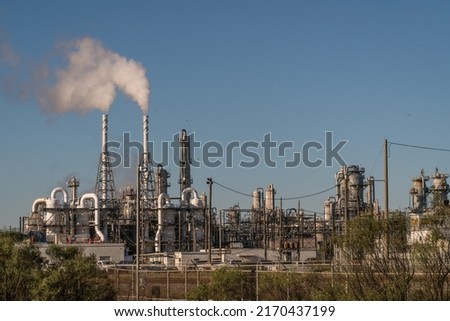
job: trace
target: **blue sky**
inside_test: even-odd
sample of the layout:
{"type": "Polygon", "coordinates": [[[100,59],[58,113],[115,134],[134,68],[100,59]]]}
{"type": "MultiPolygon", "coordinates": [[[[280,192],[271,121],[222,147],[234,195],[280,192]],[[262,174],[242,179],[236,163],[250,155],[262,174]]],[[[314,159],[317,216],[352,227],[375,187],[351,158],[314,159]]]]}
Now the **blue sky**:
{"type": "MultiPolygon", "coordinates": [[[[97,110],[88,112],[48,113],[39,104],[35,92],[35,72],[46,65],[50,73],[67,65],[61,54],[60,43],[87,37],[100,41],[105,48],[141,63],[151,84],[150,107],[150,139],[157,144],[170,140],[183,127],[201,142],[216,141],[225,145],[232,141],[261,141],[268,132],[276,142],[291,141],[298,152],[307,141],[325,142],[325,132],[332,131],[335,142],[349,140],[340,153],[347,163],[366,167],[366,175],[381,179],[383,174],[382,140],[449,149],[450,55],[450,3],[446,1],[71,1],[18,1],[0,0],[0,147],[0,226],[17,226],[19,216],[28,215],[34,198],[48,196],[54,187],[64,185],[68,178],[75,175],[81,180],[81,191],[90,191],[94,188],[101,142],[100,130],[101,112],[97,110]]],[[[221,167],[213,169],[202,166],[193,170],[194,185],[199,192],[207,192],[206,178],[211,177],[222,184],[245,193],[273,183],[280,197],[286,198],[313,193],[333,186],[335,172],[341,167],[335,162],[331,166],[284,168],[285,157],[274,157],[278,165],[275,169],[263,165],[250,169],[238,168],[238,158],[232,168],[221,167]]],[[[390,203],[392,210],[408,207],[411,179],[423,170],[431,176],[436,166],[443,172],[450,172],[450,153],[390,146],[390,203]]],[[[124,132],[130,132],[132,140],[141,141],[141,111],[136,103],[119,92],[109,111],[110,139],[120,140],[124,132]]],[[[244,208],[251,206],[251,199],[216,186],[214,190],[214,207],[225,208],[238,203],[244,208]]],[[[321,213],[324,200],[333,193],[329,192],[318,196],[302,199],[301,207],[321,213]]],[[[116,168],[116,188],[135,182],[134,169],[116,168]]],[[[178,192],[178,170],[170,165],[172,195],[178,192]]],[[[383,185],[377,183],[377,197],[383,205],[383,185]]],[[[283,202],[284,207],[297,207],[297,200],[283,202]]],[[[311,154],[311,159],[324,157],[323,150],[311,154]]]]}

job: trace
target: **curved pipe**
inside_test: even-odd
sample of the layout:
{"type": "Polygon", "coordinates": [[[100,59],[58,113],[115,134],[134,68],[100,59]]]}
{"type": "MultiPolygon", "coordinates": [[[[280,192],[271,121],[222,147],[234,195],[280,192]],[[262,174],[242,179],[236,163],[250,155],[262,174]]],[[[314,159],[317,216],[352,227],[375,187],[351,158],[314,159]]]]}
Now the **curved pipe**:
{"type": "Polygon", "coordinates": [[[88,199],[90,199],[94,200],[94,208],[95,206],[94,213],[94,225],[96,234],[98,235],[102,243],[103,242],[105,241],[105,237],[103,233],[101,231],[99,225],[100,227],[100,221],[99,204],[97,195],[93,193],[87,193],[82,196],[80,200],[79,205],[80,208],[84,208],[84,201],[88,199]]]}
{"type": "Polygon", "coordinates": [[[34,213],[38,212],[38,206],[41,204],[46,204],[47,198],[38,198],[33,202],[32,207],[32,213],[34,213]]]}
{"type": "Polygon", "coordinates": [[[55,187],[51,193],[50,198],[52,199],[56,199],[56,194],[59,192],[63,194],[63,202],[66,204],[68,204],[68,199],[69,199],[67,191],[64,188],[60,187],[55,187]]]}
{"type": "Polygon", "coordinates": [[[193,188],[191,187],[187,187],[189,188],[184,189],[182,193],[182,198],[181,196],[182,201],[186,201],[186,197],[188,193],[189,194],[193,195],[194,199],[199,199],[197,191],[193,188]]]}
{"type": "Polygon", "coordinates": [[[191,198],[190,200],[190,204],[193,206],[198,208],[203,207],[203,204],[201,200],[198,195],[197,191],[193,188],[191,187],[187,187],[189,188],[184,189],[182,193],[181,198],[182,202],[185,203],[187,202],[186,196],[189,194],[193,196],[192,200],[191,198]]]}
{"type": "Polygon", "coordinates": [[[166,205],[170,205],[170,196],[164,193],[161,193],[158,197],[158,221],[157,230],[155,238],[155,252],[158,253],[161,251],[161,236],[163,228],[163,205],[168,206],[166,205]],[[164,205],[163,203],[164,200],[164,205]]]}

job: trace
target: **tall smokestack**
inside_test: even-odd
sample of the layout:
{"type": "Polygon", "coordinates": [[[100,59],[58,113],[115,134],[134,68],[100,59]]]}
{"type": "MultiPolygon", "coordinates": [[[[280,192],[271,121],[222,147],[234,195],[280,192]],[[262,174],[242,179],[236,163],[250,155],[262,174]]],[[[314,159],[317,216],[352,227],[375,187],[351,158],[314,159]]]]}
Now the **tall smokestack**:
{"type": "Polygon", "coordinates": [[[139,178],[141,189],[141,195],[144,202],[149,200],[150,182],[149,182],[151,174],[150,171],[151,171],[150,156],[148,148],[148,136],[149,118],[147,114],[143,114],[143,152],[141,156],[140,169],[140,178],[139,178]]]}
{"type": "Polygon", "coordinates": [[[190,139],[185,129],[182,129],[179,135],[179,145],[180,151],[179,168],[179,172],[180,196],[186,188],[191,187],[192,181],[190,167],[191,162],[190,153],[190,139]]]}
{"type": "Polygon", "coordinates": [[[149,154],[148,153],[148,131],[149,121],[148,116],[149,115],[145,114],[143,116],[143,148],[144,146],[143,155],[143,160],[144,164],[148,164],[149,159],[148,158],[149,154]]]}
{"type": "Polygon", "coordinates": [[[98,207],[102,209],[100,213],[101,217],[101,225],[103,225],[103,233],[106,240],[108,236],[108,219],[110,215],[110,211],[115,205],[116,196],[115,195],[115,188],[113,174],[108,151],[108,114],[102,114],[102,143],[101,152],[98,170],[95,190],[98,200],[98,207]]]}
{"type": "Polygon", "coordinates": [[[102,155],[106,155],[107,153],[107,146],[108,138],[107,140],[108,132],[108,116],[107,114],[103,114],[102,117],[102,155]]]}
{"type": "MultiPolygon", "coordinates": [[[[102,189],[102,193],[101,198],[104,202],[107,198],[107,166],[108,158],[107,160],[108,152],[108,115],[103,113],[102,118],[102,144],[101,163],[102,189]]],[[[103,203],[104,208],[105,207],[106,203],[103,203]]]]}

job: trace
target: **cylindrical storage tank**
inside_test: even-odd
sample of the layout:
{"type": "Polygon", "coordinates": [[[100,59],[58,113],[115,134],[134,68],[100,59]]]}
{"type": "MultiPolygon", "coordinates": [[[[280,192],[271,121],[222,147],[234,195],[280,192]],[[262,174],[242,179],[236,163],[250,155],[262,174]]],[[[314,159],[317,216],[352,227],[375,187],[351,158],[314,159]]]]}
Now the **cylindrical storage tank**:
{"type": "Polygon", "coordinates": [[[433,188],[432,186],[431,191],[433,193],[434,201],[434,206],[441,205],[448,203],[448,199],[447,194],[448,194],[450,190],[449,186],[447,182],[448,174],[443,174],[436,171],[436,175],[433,178],[433,188]]]}
{"type": "Polygon", "coordinates": [[[411,209],[414,211],[422,211],[427,205],[427,196],[429,192],[426,183],[430,177],[424,176],[423,171],[422,171],[420,176],[413,178],[412,182],[413,182],[412,187],[410,191],[410,194],[412,198],[412,204],[411,209]]]}
{"type": "Polygon", "coordinates": [[[335,176],[336,180],[336,196],[338,199],[344,195],[345,195],[345,186],[344,181],[345,171],[345,167],[342,167],[336,174],[335,176]]]}
{"type": "Polygon", "coordinates": [[[60,229],[60,216],[59,209],[61,208],[59,200],[50,198],[46,200],[46,211],[45,218],[46,230],[46,234],[47,242],[54,243],[58,243],[58,232],[60,229]]]}
{"type": "Polygon", "coordinates": [[[258,209],[262,208],[261,199],[261,192],[258,190],[254,190],[252,194],[252,208],[254,209],[258,209]]]}
{"type": "Polygon", "coordinates": [[[166,208],[162,210],[163,212],[163,227],[161,237],[162,252],[174,252],[175,249],[176,231],[175,232],[176,222],[177,210],[173,208],[166,208]]]}
{"type": "Polygon", "coordinates": [[[195,222],[195,237],[197,242],[203,242],[205,239],[205,230],[204,232],[205,219],[202,211],[196,211],[193,213],[193,217],[195,222]]]}
{"type": "Polygon", "coordinates": [[[275,209],[275,196],[276,192],[273,186],[273,184],[271,184],[267,187],[266,191],[265,206],[265,207],[267,211],[270,211],[275,209]]]}
{"type": "Polygon", "coordinates": [[[155,180],[156,190],[156,195],[160,195],[161,193],[166,194],[167,194],[169,184],[168,179],[170,176],[166,169],[164,169],[160,163],[157,167],[155,180]]]}
{"type": "Polygon", "coordinates": [[[324,217],[325,221],[330,221],[332,218],[334,212],[335,206],[336,203],[334,199],[330,198],[328,200],[324,202],[324,217]]]}
{"type": "MultiPolygon", "coordinates": [[[[130,220],[132,219],[134,214],[135,214],[136,202],[136,193],[132,187],[130,186],[126,186],[123,192],[121,203],[122,201],[122,214],[125,219],[130,220]]],[[[124,224],[131,224],[131,221],[125,221],[124,224]]]]}
{"type": "Polygon", "coordinates": [[[433,186],[435,190],[444,190],[447,185],[445,177],[441,175],[440,175],[433,177],[433,186]]]}
{"type": "Polygon", "coordinates": [[[237,205],[235,205],[228,211],[227,218],[228,223],[232,226],[238,226],[240,222],[240,207],[237,205]]]}
{"type": "Polygon", "coordinates": [[[89,226],[89,217],[90,213],[88,212],[78,212],[75,216],[75,242],[79,242],[83,243],[89,240],[90,239],[89,226]]]}
{"type": "Polygon", "coordinates": [[[367,183],[367,203],[369,204],[373,204],[375,200],[375,180],[373,176],[372,176],[368,178],[367,183]]]}
{"type": "Polygon", "coordinates": [[[348,169],[348,189],[349,187],[348,196],[349,202],[353,202],[356,207],[358,203],[361,207],[363,201],[364,181],[364,170],[362,167],[360,170],[359,166],[350,166],[348,169]]]}

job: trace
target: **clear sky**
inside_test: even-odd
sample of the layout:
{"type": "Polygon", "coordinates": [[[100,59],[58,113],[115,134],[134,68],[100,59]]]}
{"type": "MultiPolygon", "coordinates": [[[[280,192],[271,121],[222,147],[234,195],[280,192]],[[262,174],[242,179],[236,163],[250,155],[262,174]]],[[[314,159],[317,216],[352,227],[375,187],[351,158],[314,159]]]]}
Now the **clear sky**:
{"type": "MultiPolygon", "coordinates": [[[[38,97],[43,88],[55,88],[57,70],[66,70],[68,65],[66,44],[88,37],[112,52],[137,62],[145,69],[151,88],[149,111],[150,121],[150,138],[158,146],[184,128],[203,145],[210,141],[222,144],[258,142],[259,148],[249,149],[263,157],[262,141],[268,132],[278,147],[284,142],[292,142],[284,156],[276,154],[276,148],[271,150],[271,160],[276,161],[276,168],[261,164],[252,169],[239,167],[239,161],[250,159],[236,152],[232,167],[209,168],[203,165],[193,169],[194,185],[199,192],[207,192],[206,178],[211,177],[219,183],[244,193],[274,183],[278,197],[288,198],[322,191],[334,185],[334,175],[340,166],[336,161],[311,168],[302,163],[290,169],[284,165],[311,140],[325,145],[326,132],[333,132],[333,146],[343,139],[349,142],[338,152],[347,163],[365,166],[367,176],[383,179],[383,142],[385,138],[393,142],[449,149],[450,63],[450,2],[446,1],[210,1],[47,1],[0,0],[0,226],[17,226],[20,216],[28,215],[34,198],[47,197],[55,186],[63,186],[70,177],[77,176],[81,183],[81,192],[93,191],[101,145],[101,111],[97,109],[56,113],[46,108],[38,97]]],[[[390,149],[390,204],[392,209],[405,209],[409,204],[408,192],[413,178],[424,168],[426,175],[432,175],[436,166],[443,172],[450,172],[450,153],[410,148],[393,145],[390,149]]],[[[142,112],[137,103],[119,91],[109,110],[110,139],[121,141],[124,132],[129,132],[132,140],[141,141],[142,112]]],[[[251,199],[216,186],[214,190],[214,207],[225,208],[238,203],[244,208],[251,207],[251,199]]],[[[322,213],[324,200],[334,193],[330,192],[301,200],[301,207],[322,213]]],[[[118,189],[135,181],[135,170],[118,167],[114,172],[118,189]]],[[[178,170],[172,163],[168,168],[172,175],[170,193],[178,194],[178,170]]],[[[325,151],[312,148],[309,160],[325,159],[325,151]]],[[[383,184],[376,183],[377,197],[383,205],[383,184]]],[[[283,207],[297,207],[297,200],[283,201],[283,207]]],[[[161,150],[156,148],[154,158],[161,161],[161,150]]]]}

